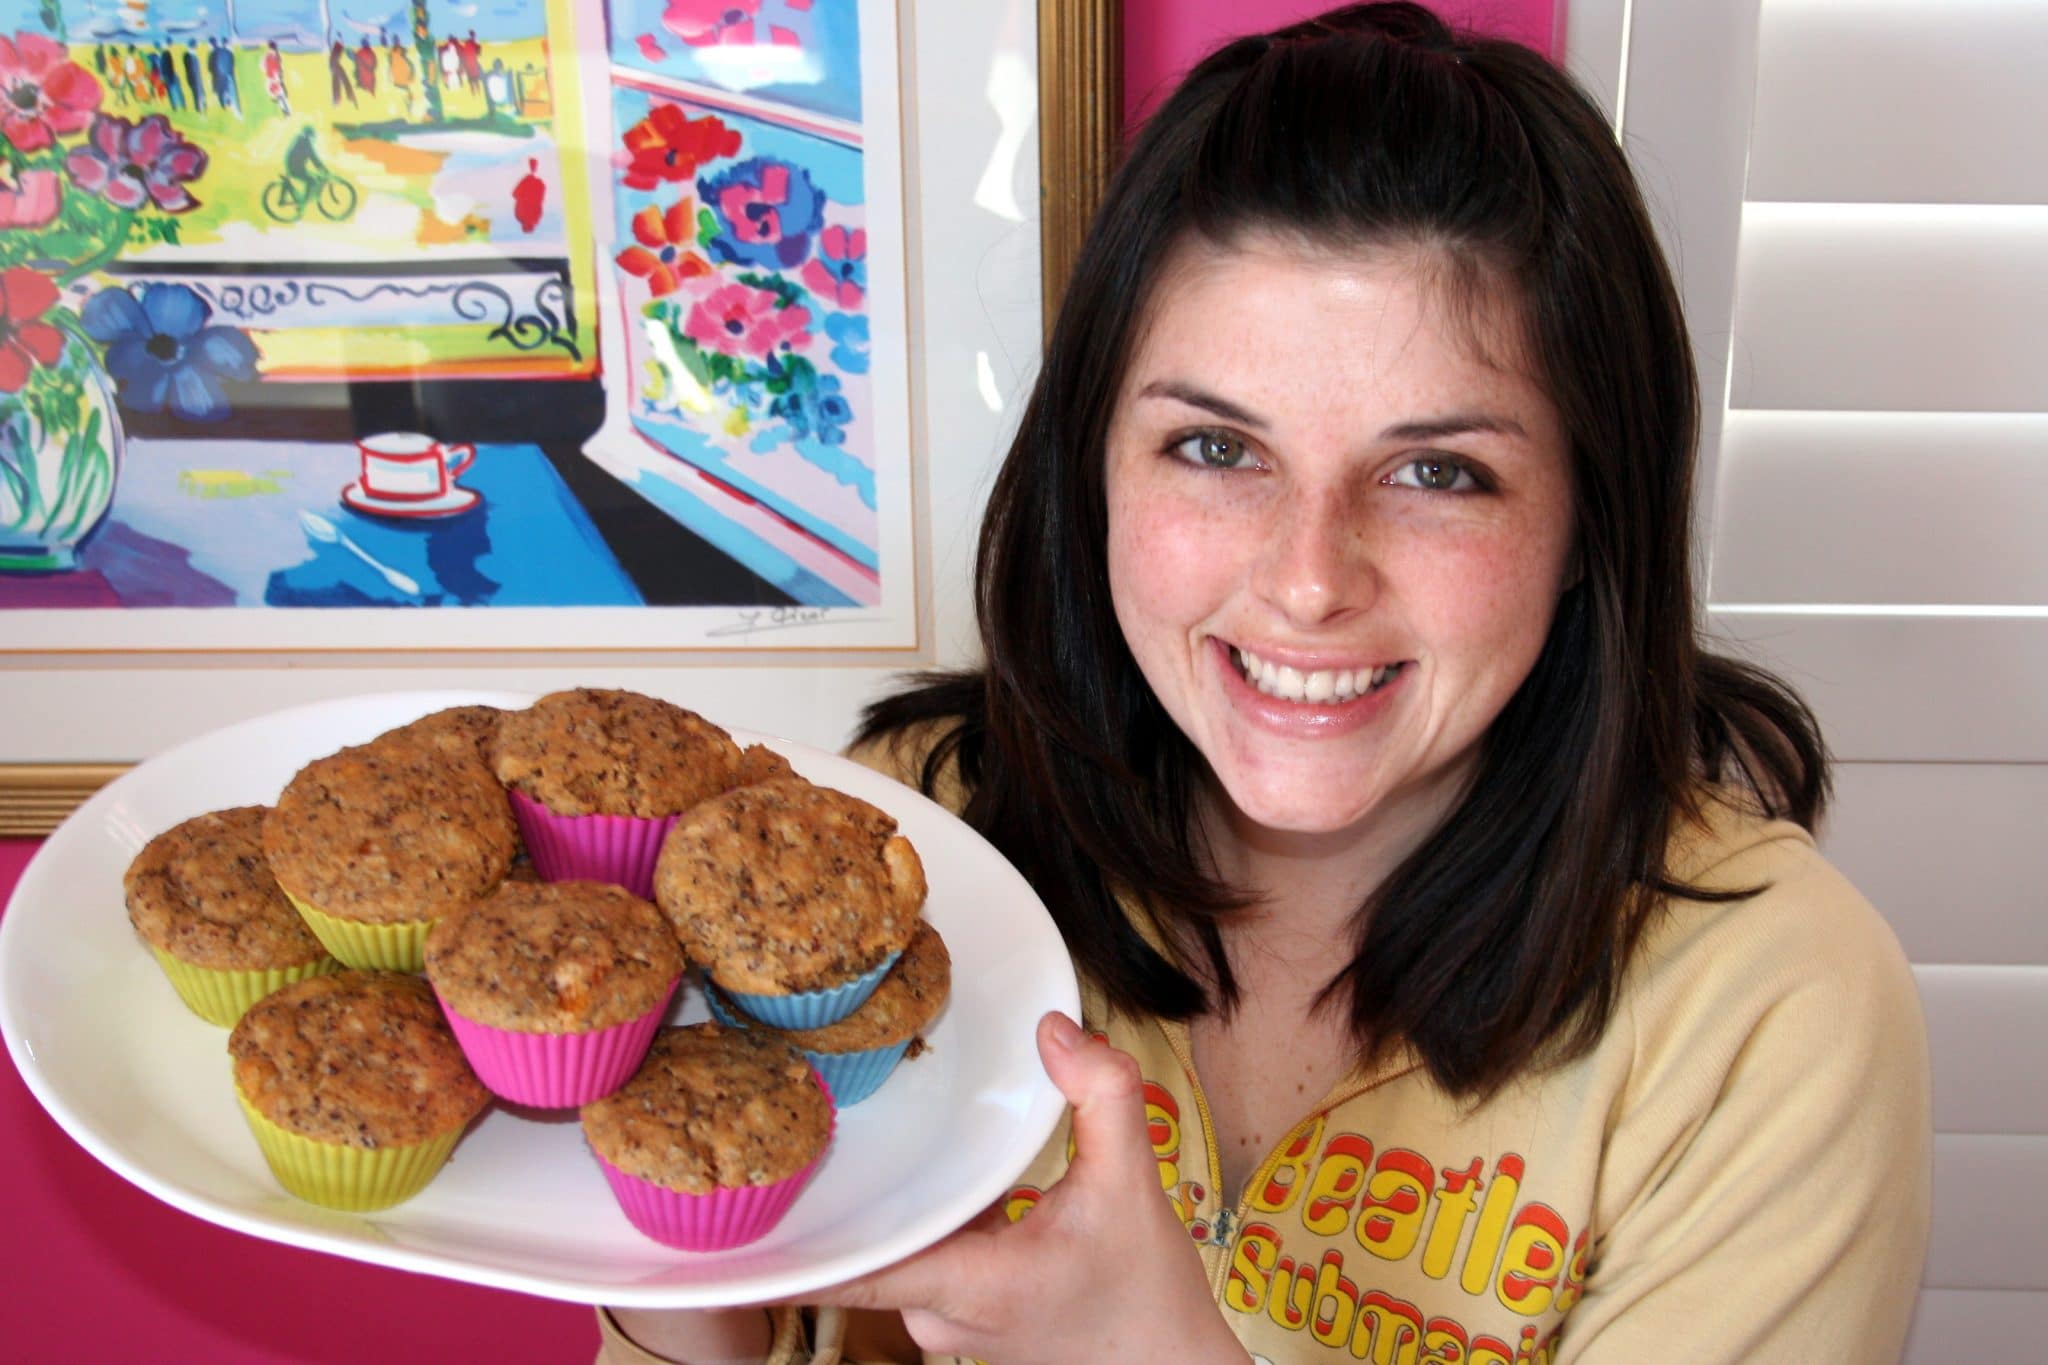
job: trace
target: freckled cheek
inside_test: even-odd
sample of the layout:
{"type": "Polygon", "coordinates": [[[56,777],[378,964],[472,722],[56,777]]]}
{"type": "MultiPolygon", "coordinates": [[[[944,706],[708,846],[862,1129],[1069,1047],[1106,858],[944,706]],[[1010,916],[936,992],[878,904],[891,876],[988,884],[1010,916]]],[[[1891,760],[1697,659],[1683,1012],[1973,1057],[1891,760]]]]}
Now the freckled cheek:
{"type": "Polygon", "coordinates": [[[1459,644],[1474,651],[1476,667],[1530,666],[1546,637],[1554,613],[1564,554],[1557,547],[1518,538],[1475,538],[1424,567],[1443,645],[1454,648],[1459,644]]]}
{"type": "Polygon", "coordinates": [[[1109,566],[1112,594],[1128,633],[1141,615],[1149,627],[1189,627],[1218,606],[1231,576],[1230,560],[1239,537],[1231,535],[1227,521],[1213,510],[1197,507],[1168,493],[1135,493],[1110,504],[1109,566]]]}

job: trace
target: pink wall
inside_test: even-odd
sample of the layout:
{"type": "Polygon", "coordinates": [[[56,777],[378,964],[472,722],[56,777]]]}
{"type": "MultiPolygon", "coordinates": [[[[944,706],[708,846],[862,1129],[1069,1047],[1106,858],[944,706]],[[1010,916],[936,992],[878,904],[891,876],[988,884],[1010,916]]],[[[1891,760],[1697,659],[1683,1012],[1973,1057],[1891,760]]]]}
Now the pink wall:
{"type": "MultiPolygon", "coordinates": [[[[1199,57],[1228,37],[1271,28],[1333,8],[1333,0],[1125,0],[1124,40],[1125,108],[1127,122],[1136,123],[1199,57]]],[[[1426,0],[1430,7],[1454,24],[1522,42],[1553,56],[1561,55],[1564,0],[1426,0]]]]}
{"type": "MultiPolygon", "coordinates": [[[[465,1361],[576,1362],[594,1353],[595,1335],[588,1309],[379,1268],[260,1241],[191,1218],[137,1190],[87,1156],[43,1113],[9,1063],[0,1066],[0,1135],[8,1154],[0,1164],[0,1200],[9,1233],[0,1243],[0,1336],[7,1358],[27,1360],[207,1360],[217,1365],[288,1365],[465,1361]],[[321,1304],[375,1305],[372,1312],[323,1313],[321,1304]]],[[[1275,26],[1329,7],[1324,0],[1125,0],[1127,110],[1134,117],[1195,59],[1224,36],[1275,26]]],[[[1457,21],[1555,53],[1561,49],[1562,0],[1437,0],[1438,11],[1457,21]]],[[[35,846],[31,840],[0,840],[0,903],[4,903],[35,846]]]]}

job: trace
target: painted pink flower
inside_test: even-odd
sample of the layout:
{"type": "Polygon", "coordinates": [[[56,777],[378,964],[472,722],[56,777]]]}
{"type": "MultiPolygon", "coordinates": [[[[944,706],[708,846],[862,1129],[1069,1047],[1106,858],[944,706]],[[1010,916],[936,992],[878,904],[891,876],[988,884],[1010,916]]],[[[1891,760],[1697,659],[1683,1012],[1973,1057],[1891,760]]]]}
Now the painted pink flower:
{"type": "Polygon", "coordinates": [[[799,305],[784,306],[776,293],[740,283],[729,283],[712,291],[693,306],[685,322],[684,335],[705,349],[729,355],[748,355],[763,359],[776,349],[804,347],[810,343],[810,334],[804,330],[810,321],[809,310],[799,305]]]}
{"type": "Polygon", "coordinates": [[[94,120],[88,140],[68,153],[64,166],[78,188],[102,196],[119,208],[131,210],[150,205],[167,212],[184,213],[199,205],[184,186],[205,172],[208,162],[207,154],[177,133],[163,114],[152,114],[135,123],[119,115],[102,114],[94,120]]]}
{"type": "Polygon", "coordinates": [[[68,58],[65,47],[34,32],[21,31],[11,40],[0,36],[0,133],[19,151],[31,153],[51,146],[55,137],[74,133],[84,128],[98,108],[103,94],[96,77],[68,58]]]}
{"type": "Polygon", "coordinates": [[[55,219],[61,204],[61,185],[55,172],[47,170],[24,170],[17,173],[0,157],[0,228],[32,228],[44,226],[55,219]]]}
{"type": "Polygon", "coordinates": [[[663,17],[663,25],[690,46],[712,46],[722,44],[751,44],[755,41],[754,22],[763,0],[670,0],[663,17]]]}
{"type": "Polygon", "coordinates": [[[815,292],[844,310],[856,309],[864,299],[866,240],[864,230],[834,225],[821,234],[818,253],[802,270],[803,282],[815,292]]]}
{"type": "Polygon", "coordinates": [[[12,267],[0,273],[0,391],[17,394],[27,382],[33,365],[54,365],[64,349],[64,334],[54,325],[40,319],[59,299],[57,287],[47,276],[26,267],[12,267]]]}

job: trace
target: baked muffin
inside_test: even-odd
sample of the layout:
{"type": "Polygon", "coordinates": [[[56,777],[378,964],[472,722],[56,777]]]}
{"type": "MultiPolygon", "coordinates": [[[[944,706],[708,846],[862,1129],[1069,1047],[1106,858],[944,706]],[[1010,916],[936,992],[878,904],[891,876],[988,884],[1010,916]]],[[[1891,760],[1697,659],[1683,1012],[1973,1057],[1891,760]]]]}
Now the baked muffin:
{"type": "Polygon", "coordinates": [[[488,768],[493,766],[498,725],[505,712],[502,708],[479,704],[466,704],[440,710],[386,732],[381,738],[419,739],[447,749],[472,753],[488,768]]]}
{"type": "Polygon", "coordinates": [[[267,807],[245,806],[205,814],[186,820],[148,841],[124,874],[124,896],[129,919],[185,1004],[209,1023],[230,1028],[248,1006],[282,985],[340,968],[281,891],[264,858],[260,834],[267,807]]]}
{"type": "Polygon", "coordinates": [[[280,885],[330,952],[346,966],[419,971],[426,932],[442,914],[490,892],[503,879],[517,851],[518,832],[502,789],[482,762],[461,750],[410,736],[389,736],[315,760],[296,774],[264,820],[262,839],[266,858],[280,885]]]}
{"type": "Polygon", "coordinates": [[[742,752],[734,785],[751,785],[769,781],[792,778],[797,776],[787,759],[777,752],[760,743],[746,746],[742,752]]]}
{"type": "MultiPolygon", "coordinates": [[[[851,1107],[873,1094],[889,1076],[915,1040],[939,1013],[950,992],[950,957],[937,930],[922,920],[908,947],[866,1001],[846,1018],[822,1028],[776,1032],[803,1052],[820,1073],[839,1108],[851,1107]]],[[[705,989],[714,1018],[730,1027],[749,1027],[714,985],[705,989]]]]}
{"type": "Polygon", "coordinates": [[[834,1125],[834,1105],[810,1066],[796,1050],[767,1031],[744,1032],[708,1023],[660,1031],[635,1075],[614,1094],[581,1107],[582,1129],[629,1221],[653,1239],[690,1250],[717,1250],[753,1242],[772,1228],[792,1204],[829,1144],[834,1125]]]}
{"type": "MultiPolygon", "coordinates": [[[[378,739],[421,740],[459,754],[473,753],[495,777],[495,747],[499,721],[506,713],[504,709],[482,704],[465,704],[436,711],[384,733],[378,739]]],[[[508,878],[539,879],[522,844],[518,849],[508,878]]]]}
{"type": "Polygon", "coordinates": [[[359,1211],[387,1207],[417,1194],[438,1172],[463,1131],[489,1101],[487,1091],[472,1074],[425,980],[401,973],[349,970],[288,985],[248,1009],[229,1036],[236,1097],[275,1177],[294,1196],[328,1207],[359,1211]]]}
{"type": "Polygon", "coordinates": [[[655,898],[674,926],[687,955],[748,1015],[779,1028],[818,1028],[844,1018],[865,1000],[915,933],[927,888],[920,859],[886,812],[847,794],[794,778],[741,787],[700,804],[679,821],[663,845],[655,876],[655,898]]]}
{"type": "Polygon", "coordinates": [[[493,894],[452,911],[429,931],[424,971],[477,1075],[494,1093],[517,1103],[547,1107],[573,1107],[611,1092],[633,1073],[666,1012],[686,964],[671,929],[657,907],[612,884],[587,881],[540,883],[506,881],[493,894]]]}
{"type": "Polygon", "coordinates": [[[496,777],[508,790],[524,838],[545,880],[589,879],[616,882],[643,899],[650,895],[652,870],[664,835],[681,812],[739,782],[742,752],[725,731],[695,713],[662,700],[623,690],[577,689],[545,695],[528,708],[504,714],[498,725],[494,767],[496,777]]]}

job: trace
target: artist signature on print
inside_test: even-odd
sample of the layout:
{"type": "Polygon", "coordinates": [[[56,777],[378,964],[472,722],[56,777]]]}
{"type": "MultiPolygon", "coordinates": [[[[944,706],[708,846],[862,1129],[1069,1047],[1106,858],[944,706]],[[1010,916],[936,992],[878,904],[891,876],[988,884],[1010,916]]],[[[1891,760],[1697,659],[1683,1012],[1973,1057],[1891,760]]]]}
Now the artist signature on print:
{"type": "Polygon", "coordinates": [[[751,608],[739,610],[732,621],[708,629],[706,634],[714,638],[800,628],[836,622],[858,621],[872,621],[876,619],[831,608],[811,606],[778,606],[771,608],[751,608]]]}

